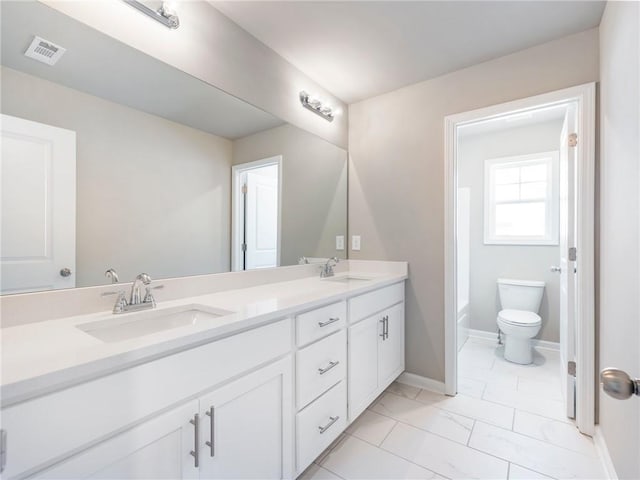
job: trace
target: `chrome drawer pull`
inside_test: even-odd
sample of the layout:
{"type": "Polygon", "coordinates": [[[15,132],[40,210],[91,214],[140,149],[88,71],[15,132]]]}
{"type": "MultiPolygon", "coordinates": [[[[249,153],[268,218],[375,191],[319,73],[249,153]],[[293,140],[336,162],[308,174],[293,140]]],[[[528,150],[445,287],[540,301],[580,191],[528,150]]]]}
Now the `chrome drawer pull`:
{"type": "Polygon", "coordinates": [[[199,469],[199,414],[195,414],[193,419],[189,421],[194,427],[194,450],[190,451],[190,455],[194,457],[194,467],[199,469]]]}
{"type": "Polygon", "coordinates": [[[386,329],[385,324],[386,326],[385,317],[378,321],[382,324],[382,333],[378,335],[383,338],[381,339],[384,340],[385,340],[386,336],[386,329]]]}
{"type": "Polygon", "coordinates": [[[328,320],[323,322],[318,322],[318,326],[320,327],[324,327],[331,324],[339,321],[341,319],[338,317],[332,317],[328,320]]]}
{"type": "Polygon", "coordinates": [[[321,434],[322,434],[330,428],[340,417],[338,416],[333,417],[329,416],[330,420],[325,426],[320,426],[318,427],[320,435],[321,434]]]}
{"type": "Polygon", "coordinates": [[[319,367],[318,372],[321,376],[336,366],[340,363],[339,361],[335,361],[333,362],[329,362],[329,364],[324,368],[320,368],[319,367]]]}
{"type": "Polygon", "coordinates": [[[210,448],[210,456],[213,457],[215,456],[214,439],[214,429],[215,425],[214,420],[214,406],[211,406],[209,410],[205,414],[210,417],[210,440],[204,443],[210,448]]]}

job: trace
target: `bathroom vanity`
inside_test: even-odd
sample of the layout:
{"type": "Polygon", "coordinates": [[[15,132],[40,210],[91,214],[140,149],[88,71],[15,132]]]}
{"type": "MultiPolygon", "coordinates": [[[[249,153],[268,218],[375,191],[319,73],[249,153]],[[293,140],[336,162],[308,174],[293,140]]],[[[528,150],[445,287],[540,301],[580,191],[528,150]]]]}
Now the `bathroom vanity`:
{"type": "Polygon", "coordinates": [[[390,270],[371,266],[365,271],[346,271],[324,279],[315,276],[163,302],[150,311],[119,315],[103,312],[35,323],[3,329],[4,346],[2,427],[8,445],[3,478],[296,478],[404,370],[404,286],[406,263],[388,263],[396,266],[390,270]]]}

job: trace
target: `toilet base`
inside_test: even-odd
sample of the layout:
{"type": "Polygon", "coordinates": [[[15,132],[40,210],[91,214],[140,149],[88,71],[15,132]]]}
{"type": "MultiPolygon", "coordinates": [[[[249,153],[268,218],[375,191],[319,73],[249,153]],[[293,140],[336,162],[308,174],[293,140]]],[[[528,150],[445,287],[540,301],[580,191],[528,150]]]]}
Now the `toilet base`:
{"type": "Polygon", "coordinates": [[[504,350],[504,356],[505,360],[515,363],[524,365],[531,364],[533,360],[532,347],[530,338],[519,338],[512,335],[505,335],[504,350]]]}

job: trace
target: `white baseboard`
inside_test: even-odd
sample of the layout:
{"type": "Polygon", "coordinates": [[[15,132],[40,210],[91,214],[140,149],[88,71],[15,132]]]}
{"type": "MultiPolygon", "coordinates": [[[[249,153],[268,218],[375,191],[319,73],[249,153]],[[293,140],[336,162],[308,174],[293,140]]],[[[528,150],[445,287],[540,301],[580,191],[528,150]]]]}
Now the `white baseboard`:
{"type": "MultiPolygon", "coordinates": [[[[468,334],[470,338],[476,338],[495,341],[497,342],[497,332],[489,332],[481,330],[470,329],[468,334]]],[[[532,345],[536,347],[556,351],[560,351],[560,344],[557,342],[553,342],[536,339],[532,339],[532,345]]]]}
{"type": "Polygon", "coordinates": [[[613,480],[618,480],[618,476],[615,470],[614,465],[610,456],[608,448],[600,427],[597,424],[595,427],[595,432],[593,438],[596,448],[601,460],[604,469],[606,474],[607,478],[613,480]]]}
{"type": "Polygon", "coordinates": [[[430,378],[424,377],[413,373],[403,372],[397,379],[396,381],[403,384],[427,390],[437,393],[444,394],[445,390],[445,386],[444,382],[437,381],[430,378]]]}
{"type": "Polygon", "coordinates": [[[490,332],[482,330],[472,329],[468,329],[468,333],[469,337],[482,339],[496,341],[497,343],[497,331],[495,332],[490,332]]]}

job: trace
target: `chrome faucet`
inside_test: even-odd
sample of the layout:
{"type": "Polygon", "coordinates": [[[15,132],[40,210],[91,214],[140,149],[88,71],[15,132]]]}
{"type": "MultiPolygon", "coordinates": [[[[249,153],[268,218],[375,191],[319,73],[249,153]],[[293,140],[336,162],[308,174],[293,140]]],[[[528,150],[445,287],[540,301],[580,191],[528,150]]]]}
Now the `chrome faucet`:
{"type": "MultiPolygon", "coordinates": [[[[134,280],[132,284],[128,302],[124,291],[119,292],[113,308],[113,313],[117,314],[153,308],[157,305],[151,291],[151,277],[145,273],[140,273],[134,280]],[[143,298],[140,290],[142,285],[146,286],[146,290],[143,298]]],[[[114,294],[116,292],[108,292],[102,295],[114,294]]],[[[154,287],[155,288],[162,288],[162,286],[154,287]]]]}
{"type": "Polygon", "coordinates": [[[331,277],[334,276],[334,272],[333,268],[339,263],[339,259],[336,257],[332,257],[327,260],[327,261],[321,268],[321,272],[320,274],[321,278],[331,277]],[[333,262],[333,265],[330,263],[333,262]]]}

